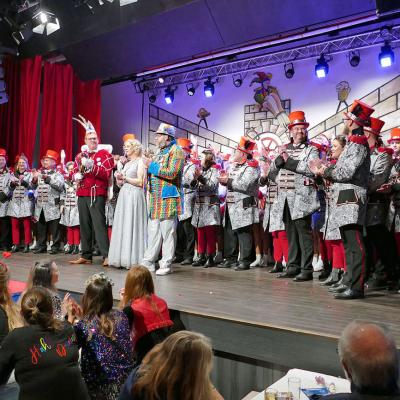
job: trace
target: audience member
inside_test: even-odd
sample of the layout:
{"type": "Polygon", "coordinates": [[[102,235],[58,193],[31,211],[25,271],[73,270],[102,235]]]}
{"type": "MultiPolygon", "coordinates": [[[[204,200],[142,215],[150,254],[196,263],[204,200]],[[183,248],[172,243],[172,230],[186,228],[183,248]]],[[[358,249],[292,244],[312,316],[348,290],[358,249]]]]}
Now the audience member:
{"type": "Polygon", "coordinates": [[[153,348],[156,344],[161,342],[170,334],[173,323],[170,318],[168,307],[166,302],[154,294],[154,285],[151,273],[148,269],[142,266],[132,266],[126,277],[125,284],[125,288],[121,290],[121,299],[120,306],[128,317],[131,328],[136,363],[140,363],[147,352],[153,348]]]}
{"type": "Polygon", "coordinates": [[[128,319],[122,311],[113,310],[112,281],[103,273],[93,275],[88,281],[82,300],[82,309],[71,299],[68,304],[68,320],[73,324],[77,316],[81,318],[74,326],[79,347],[82,348],[81,359],[81,371],[88,388],[91,399],[102,400],[112,400],[117,399],[122,385],[133,366],[133,356],[128,319]]]}
{"type": "Polygon", "coordinates": [[[69,323],[57,320],[53,316],[53,309],[51,297],[47,289],[35,286],[24,294],[21,304],[21,313],[25,321],[26,326],[15,329],[9,333],[2,343],[0,349],[0,384],[6,383],[11,373],[15,368],[15,378],[20,387],[19,400],[55,400],[88,399],[87,391],[79,369],[78,360],[78,347],[73,329],[69,323]]]}
{"type": "Polygon", "coordinates": [[[10,275],[7,267],[5,263],[0,263],[0,344],[9,332],[18,327],[22,327],[22,321],[17,305],[13,302],[10,294],[8,290],[8,284],[10,275]]]}
{"type": "Polygon", "coordinates": [[[171,335],[161,343],[157,345],[148,353],[139,367],[135,368],[129,376],[118,399],[123,400],[154,400],[158,399],[169,400],[219,400],[223,398],[212,385],[210,378],[213,356],[211,345],[208,339],[201,334],[187,331],[180,331],[171,335]]]}
{"type": "Polygon", "coordinates": [[[65,305],[69,297],[69,293],[64,297],[64,301],[62,302],[55,284],[58,282],[59,276],[59,272],[57,264],[51,260],[45,260],[43,261],[37,261],[33,266],[30,271],[28,280],[27,285],[28,290],[33,287],[42,287],[47,289],[50,293],[53,305],[53,310],[55,319],[64,320],[66,313],[65,305]]]}
{"type": "Polygon", "coordinates": [[[400,396],[398,384],[399,372],[399,361],[395,341],[391,334],[384,328],[370,322],[355,320],[348,325],[344,330],[339,341],[339,357],[346,376],[351,381],[351,393],[330,395],[323,397],[324,400],[365,400],[370,399],[379,400],[399,400],[400,396]]]}

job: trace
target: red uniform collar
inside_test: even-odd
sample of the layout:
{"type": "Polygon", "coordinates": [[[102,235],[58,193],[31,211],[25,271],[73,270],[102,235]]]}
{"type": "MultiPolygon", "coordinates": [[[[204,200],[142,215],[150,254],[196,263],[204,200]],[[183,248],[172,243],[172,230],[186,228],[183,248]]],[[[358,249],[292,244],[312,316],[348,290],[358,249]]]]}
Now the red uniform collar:
{"type": "Polygon", "coordinates": [[[355,135],[351,135],[349,139],[350,142],[355,143],[361,145],[363,145],[368,144],[368,140],[366,136],[355,135]]]}

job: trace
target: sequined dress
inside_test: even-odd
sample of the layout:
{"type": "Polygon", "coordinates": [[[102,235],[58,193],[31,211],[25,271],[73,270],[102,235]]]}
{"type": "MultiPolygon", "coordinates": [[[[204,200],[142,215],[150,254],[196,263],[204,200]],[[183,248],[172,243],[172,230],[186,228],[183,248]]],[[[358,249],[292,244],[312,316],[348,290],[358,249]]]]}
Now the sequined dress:
{"type": "Polygon", "coordinates": [[[99,332],[99,324],[97,319],[88,320],[84,319],[78,322],[75,326],[75,332],[77,337],[78,345],[82,348],[81,361],[81,368],[82,374],[87,386],[91,400],[117,400],[120,392],[121,387],[133,366],[133,358],[132,345],[128,320],[124,313],[114,309],[110,314],[115,323],[113,333],[115,340],[107,337],[99,332]]]}

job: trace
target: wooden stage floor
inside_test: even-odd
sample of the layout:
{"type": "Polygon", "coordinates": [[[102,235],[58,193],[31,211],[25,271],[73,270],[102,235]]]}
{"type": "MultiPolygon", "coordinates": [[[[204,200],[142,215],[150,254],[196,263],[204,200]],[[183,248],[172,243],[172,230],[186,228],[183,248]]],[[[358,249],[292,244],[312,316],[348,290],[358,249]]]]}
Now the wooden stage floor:
{"type": "MultiPolygon", "coordinates": [[[[363,300],[341,301],[333,299],[326,288],[321,287],[316,279],[312,282],[295,283],[291,280],[275,278],[266,268],[258,268],[240,272],[215,268],[206,269],[175,265],[173,274],[160,277],[154,275],[157,294],[166,300],[170,308],[190,314],[268,328],[321,336],[328,338],[337,338],[346,324],[356,318],[385,323],[395,335],[398,347],[400,347],[400,293],[383,291],[367,293],[367,297],[363,300]]],[[[119,299],[119,289],[123,287],[126,271],[112,268],[104,268],[100,266],[101,259],[96,257],[93,265],[77,266],[69,265],[67,261],[74,258],[62,254],[55,256],[16,253],[6,260],[10,268],[12,279],[26,281],[30,267],[34,261],[45,258],[54,258],[60,269],[59,289],[80,293],[84,292],[85,280],[92,274],[99,271],[105,271],[114,281],[114,298],[119,299]]]]}

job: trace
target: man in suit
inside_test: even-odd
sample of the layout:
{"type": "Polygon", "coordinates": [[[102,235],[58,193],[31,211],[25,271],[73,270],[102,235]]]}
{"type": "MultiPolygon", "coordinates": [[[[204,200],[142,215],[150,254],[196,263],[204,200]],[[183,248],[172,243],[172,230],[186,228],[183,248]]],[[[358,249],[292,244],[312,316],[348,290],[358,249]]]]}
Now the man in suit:
{"type": "Polygon", "coordinates": [[[351,393],[341,393],[320,397],[326,400],[400,400],[400,394],[397,382],[399,374],[399,361],[395,341],[391,334],[384,328],[372,323],[365,321],[355,320],[348,325],[344,330],[340,338],[339,343],[338,350],[340,361],[346,376],[351,381],[351,393]]]}
{"type": "Polygon", "coordinates": [[[316,147],[309,145],[307,138],[307,129],[309,125],[303,111],[294,111],[288,115],[290,122],[288,126],[291,137],[291,142],[282,148],[279,155],[272,164],[267,177],[276,183],[278,189],[276,213],[276,217],[283,220],[289,244],[288,257],[286,271],[277,277],[282,278],[294,278],[295,282],[309,281],[313,279],[313,270],[312,263],[314,251],[311,224],[311,215],[320,208],[320,204],[314,183],[311,178],[315,175],[308,169],[308,162],[319,158],[319,153],[316,147]]]}

